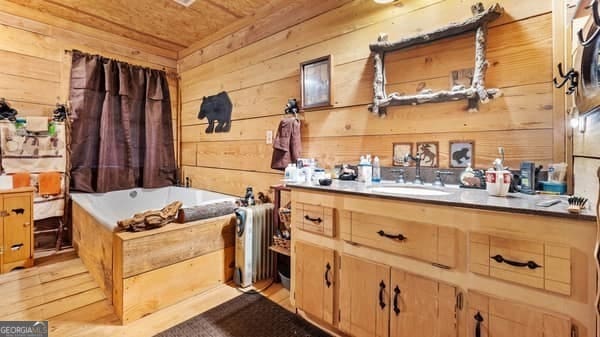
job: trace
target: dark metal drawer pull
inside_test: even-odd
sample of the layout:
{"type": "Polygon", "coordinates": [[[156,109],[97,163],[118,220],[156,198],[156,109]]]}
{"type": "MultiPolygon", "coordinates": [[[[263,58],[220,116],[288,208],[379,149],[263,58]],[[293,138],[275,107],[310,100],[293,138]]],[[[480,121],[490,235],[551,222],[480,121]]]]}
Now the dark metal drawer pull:
{"type": "Polygon", "coordinates": [[[379,290],[379,307],[380,305],[381,309],[384,309],[386,305],[385,306],[384,297],[384,291],[386,287],[385,283],[382,280],[379,285],[380,289],[379,290]]]}
{"type": "Polygon", "coordinates": [[[308,215],[306,215],[303,217],[307,220],[314,222],[321,223],[323,221],[320,217],[318,218],[312,218],[308,215]]]}
{"type": "Polygon", "coordinates": [[[381,230],[376,233],[380,235],[380,236],[396,240],[401,241],[403,241],[407,239],[403,234],[399,234],[395,235],[385,233],[385,231],[381,230]]]}
{"type": "Polygon", "coordinates": [[[11,250],[13,251],[17,251],[21,249],[24,245],[23,243],[18,243],[20,244],[15,244],[11,246],[11,250]]]}
{"type": "Polygon", "coordinates": [[[474,318],[477,322],[475,328],[475,337],[481,337],[481,324],[484,320],[484,319],[480,313],[481,312],[477,312],[477,313],[474,317],[474,318]]]}
{"type": "Polygon", "coordinates": [[[22,214],[20,215],[24,214],[25,210],[22,208],[17,208],[10,210],[15,213],[17,215],[22,214]]]}
{"type": "Polygon", "coordinates": [[[326,265],[326,270],[324,275],[325,281],[327,288],[330,288],[331,284],[332,284],[330,280],[329,279],[329,273],[331,269],[331,266],[328,262],[326,265]]]}
{"type": "Polygon", "coordinates": [[[394,289],[394,294],[395,292],[393,303],[394,308],[393,309],[396,315],[397,317],[401,311],[398,306],[398,298],[401,292],[401,291],[397,285],[394,289]]]}
{"type": "Polygon", "coordinates": [[[512,266],[519,267],[527,267],[530,269],[535,269],[543,266],[538,264],[534,261],[521,262],[509,260],[504,258],[503,256],[498,254],[499,255],[492,256],[491,259],[492,259],[499,263],[505,263],[512,266]]]}

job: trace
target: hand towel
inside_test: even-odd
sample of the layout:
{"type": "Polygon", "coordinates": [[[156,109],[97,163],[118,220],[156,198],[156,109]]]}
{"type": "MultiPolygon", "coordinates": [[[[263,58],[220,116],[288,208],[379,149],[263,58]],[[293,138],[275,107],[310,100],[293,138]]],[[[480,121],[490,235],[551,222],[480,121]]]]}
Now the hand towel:
{"type": "Polygon", "coordinates": [[[39,132],[48,131],[48,117],[25,117],[26,121],[27,121],[26,126],[25,126],[28,131],[33,132],[39,132]]]}
{"type": "Polygon", "coordinates": [[[45,173],[40,173],[38,178],[39,190],[39,195],[55,195],[60,194],[61,190],[61,173],[57,172],[49,172],[45,173]]]}
{"type": "Polygon", "coordinates": [[[20,173],[15,173],[13,176],[13,186],[14,188],[25,187],[31,186],[31,177],[29,173],[27,172],[18,172],[20,173]]]}

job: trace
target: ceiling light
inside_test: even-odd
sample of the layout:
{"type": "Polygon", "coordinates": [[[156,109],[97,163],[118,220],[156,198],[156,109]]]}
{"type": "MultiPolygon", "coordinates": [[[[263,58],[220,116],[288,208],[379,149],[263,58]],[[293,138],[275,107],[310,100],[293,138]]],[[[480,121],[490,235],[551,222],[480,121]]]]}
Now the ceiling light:
{"type": "Polygon", "coordinates": [[[382,4],[388,4],[393,2],[396,0],[374,0],[375,3],[382,4]]]}

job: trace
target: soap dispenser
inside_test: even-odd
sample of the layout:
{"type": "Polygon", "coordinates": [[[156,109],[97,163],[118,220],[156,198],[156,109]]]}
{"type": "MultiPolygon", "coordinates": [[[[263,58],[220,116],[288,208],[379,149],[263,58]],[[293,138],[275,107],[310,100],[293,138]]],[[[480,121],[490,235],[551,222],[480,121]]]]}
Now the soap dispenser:
{"type": "Polygon", "coordinates": [[[381,180],[381,174],[380,161],[378,157],[376,155],[373,160],[372,169],[372,179],[371,179],[373,183],[379,183],[381,180]]]}

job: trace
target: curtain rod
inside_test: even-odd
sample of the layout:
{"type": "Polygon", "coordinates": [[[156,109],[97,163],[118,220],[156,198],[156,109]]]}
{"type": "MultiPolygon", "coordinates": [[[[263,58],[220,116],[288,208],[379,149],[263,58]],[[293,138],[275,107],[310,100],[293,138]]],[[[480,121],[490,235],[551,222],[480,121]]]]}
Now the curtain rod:
{"type": "MultiPolygon", "coordinates": [[[[175,72],[171,71],[167,71],[167,67],[162,66],[159,68],[154,68],[138,65],[133,64],[128,62],[117,60],[117,61],[126,63],[144,68],[159,70],[163,70],[169,76],[171,76],[179,80],[179,76],[175,70],[175,72]]],[[[78,50],[68,49],[64,49],[64,53],[67,54],[72,54],[74,50],[82,53],[86,53],[78,50]]],[[[104,57],[105,56],[99,55],[100,56],[104,57]]]]}

